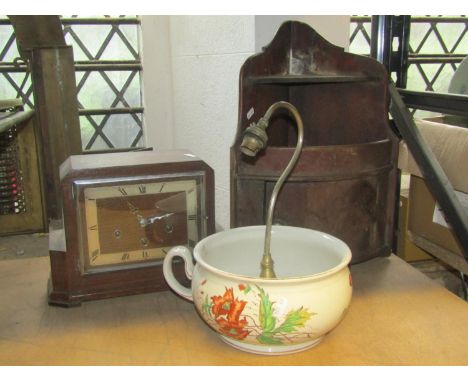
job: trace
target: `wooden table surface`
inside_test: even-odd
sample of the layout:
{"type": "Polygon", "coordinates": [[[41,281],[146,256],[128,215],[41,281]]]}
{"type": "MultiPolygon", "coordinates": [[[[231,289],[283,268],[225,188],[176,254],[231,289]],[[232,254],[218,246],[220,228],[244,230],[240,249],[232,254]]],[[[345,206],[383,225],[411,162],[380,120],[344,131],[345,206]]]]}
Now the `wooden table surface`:
{"type": "Polygon", "coordinates": [[[192,304],[180,298],[170,291],[88,302],[79,307],[70,309],[47,306],[47,283],[49,272],[49,257],[0,261],[0,365],[468,365],[468,303],[454,295],[394,255],[387,258],[378,258],[352,267],[354,294],[348,313],[338,327],[314,348],[296,354],[283,356],[262,356],[245,353],[228,346],[200,320],[192,304]]]}

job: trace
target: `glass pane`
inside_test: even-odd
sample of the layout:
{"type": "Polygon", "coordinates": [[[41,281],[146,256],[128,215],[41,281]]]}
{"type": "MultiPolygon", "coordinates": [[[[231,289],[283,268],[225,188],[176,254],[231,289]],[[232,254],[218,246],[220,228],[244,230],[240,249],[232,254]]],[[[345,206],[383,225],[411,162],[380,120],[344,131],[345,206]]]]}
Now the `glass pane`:
{"type": "MultiPolygon", "coordinates": [[[[103,133],[108,137],[116,148],[124,148],[130,146],[128,142],[133,142],[141,130],[141,114],[132,115],[128,114],[116,114],[109,117],[109,119],[103,129],[103,133]]],[[[141,138],[134,147],[141,147],[144,145],[141,138]]]]}
{"type": "Polygon", "coordinates": [[[371,22],[367,21],[363,22],[359,21],[360,22],[350,22],[350,36],[353,39],[350,41],[349,52],[356,54],[369,55],[370,53],[370,44],[368,40],[370,40],[371,32],[371,22]]]}
{"type": "MultiPolygon", "coordinates": [[[[66,42],[73,47],[75,61],[80,61],[98,59],[102,56],[103,45],[106,41],[106,38],[109,34],[111,30],[111,26],[107,25],[73,25],[64,27],[65,33],[66,31],[65,38],[66,42]]],[[[118,55],[115,59],[119,59],[118,55]]]]}
{"type": "MultiPolygon", "coordinates": [[[[15,35],[14,34],[13,27],[10,25],[0,25],[0,61],[7,62],[13,62],[15,58],[20,57],[17,49],[16,39],[11,37],[15,35]]],[[[0,16],[0,20],[1,19],[5,18],[0,16]]]]}
{"type": "Polygon", "coordinates": [[[442,36],[448,52],[467,54],[468,50],[468,39],[463,39],[459,40],[461,35],[466,33],[466,29],[465,24],[461,23],[439,23],[437,28],[441,36],[442,36]]]}
{"type": "Polygon", "coordinates": [[[141,97],[140,72],[122,71],[114,71],[98,72],[91,72],[81,73],[76,76],[78,85],[81,85],[78,90],[78,99],[82,108],[89,109],[119,107],[140,107],[142,103],[141,97]]]}
{"type": "Polygon", "coordinates": [[[107,108],[111,107],[112,104],[115,99],[115,94],[108,84],[99,72],[88,72],[82,76],[86,79],[78,93],[78,100],[84,109],[107,108]]]}
{"type": "Polygon", "coordinates": [[[22,99],[23,104],[25,110],[33,108],[34,102],[32,91],[32,86],[30,77],[26,73],[16,72],[12,72],[8,73],[0,73],[0,99],[14,99],[18,98],[22,99]]]}
{"type": "Polygon", "coordinates": [[[109,148],[108,144],[101,138],[103,137],[98,136],[94,142],[92,148],[88,150],[105,150],[109,148]]]}
{"type": "MultiPolygon", "coordinates": [[[[421,91],[433,91],[441,93],[449,92],[449,88],[454,89],[450,85],[453,78],[463,59],[468,53],[468,21],[465,16],[454,16],[450,22],[443,19],[447,16],[442,16],[434,20],[434,16],[427,20],[412,21],[410,32],[410,51],[412,54],[410,58],[410,65],[408,69],[408,77],[407,89],[421,91]],[[425,61],[414,61],[419,58],[425,61]],[[460,21],[454,19],[454,17],[458,17],[460,21]]],[[[457,81],[465,81],[468,87],[468,69],[466,74],[458,78],[457,81]]]]}
{"type": "Polygon", "coordinates": [[[102,60],[117,60],[115,59],[124,60],[133,60],[138,58],[137,51],[134,47],[133,48],[123,34],[119,34],[114,30],[111,37],[108,41],[104,51],[101,57],[102,60]]]}
{"type": "MultiPolygon", "coordinates": [[[[79,116],[81,131],[81,135],[82,147],[84,151],[88,145],[90,140],[95,134],[95,129],[92,122],[97,125],[101,123],[104,116],[100,115],[93,116],[79,116]]],[[[101,142],[105,145],[99,149],[106,148],[110,148],[105,142],[101,142]]]]}

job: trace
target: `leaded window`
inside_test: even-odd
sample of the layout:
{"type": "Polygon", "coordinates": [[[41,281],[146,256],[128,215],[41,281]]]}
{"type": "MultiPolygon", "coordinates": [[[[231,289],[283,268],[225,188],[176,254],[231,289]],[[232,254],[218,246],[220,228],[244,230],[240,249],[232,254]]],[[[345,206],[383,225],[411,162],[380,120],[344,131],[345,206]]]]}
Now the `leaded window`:
{"type": "MultiPolygon", "coordinates": [[[[468,20],[466,16],[412,16],[410,29],[408,78],[407,89],[411,90],[424,91],[447,92],[450,81],[455,71],[460,63],[468,53],[468,20]]],[[[371,16],[352,16],[350,27],[350,52],[358,54],[369,55],[371,38],[371,16]]]]}
{"type": "MultiPolygon", "coordinates": [[[[75,63],[77,93],[83,150],[88,151],[144,147],[142,116],[143,112],[141,86],[140,27],[140,19],[134,16],[105,16],[95,17],[65,16],[61,18],[66,43],[73,47],[75,63]]],[[[4,15],[0,20],[0,73],[5,80],[0,85],[0,99],[21,98],[26,108],[33,108],[32,86],[27,67],[19,58],[13,29],[8,19],[4,15]]]]}

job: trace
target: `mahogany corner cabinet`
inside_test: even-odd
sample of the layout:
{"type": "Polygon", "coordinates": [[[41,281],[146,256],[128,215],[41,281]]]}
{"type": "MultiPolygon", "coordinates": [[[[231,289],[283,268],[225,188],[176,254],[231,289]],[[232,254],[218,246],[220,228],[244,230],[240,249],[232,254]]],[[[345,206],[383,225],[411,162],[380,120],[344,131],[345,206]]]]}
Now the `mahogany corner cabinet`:
{"type": "Polygon", "coordinates": [[[397,156],[399,139],[392,128],[388,115],[389,100],[387,71],[383,65],[371,58],[344,52],[343,48],[332,45],[305,23],[290,21],[283,24],[272,41],[262,52],[247,59],[240,70],[240,81],[238,125],[234,143],[231,149],[231,228],[264,224],[269,200],[276,181],[292,156],[297,140],[297,128],[288,111],[279,111],[272,116],[268,130],[268,145],[257,157],[248,157],[240,152],[243,131],[253,122],[258,120],[272,104],[278,101],[287,101],[298,109],[304,124],[304,145],[298,161],[278,196],[273,223],[310,228],[328,233],[341,239],[350,246],[353,256],[352,263],[357,263],[379,256],[388,256],[392,251],[395,230],[394,226],[398,184],[397,156]]]}

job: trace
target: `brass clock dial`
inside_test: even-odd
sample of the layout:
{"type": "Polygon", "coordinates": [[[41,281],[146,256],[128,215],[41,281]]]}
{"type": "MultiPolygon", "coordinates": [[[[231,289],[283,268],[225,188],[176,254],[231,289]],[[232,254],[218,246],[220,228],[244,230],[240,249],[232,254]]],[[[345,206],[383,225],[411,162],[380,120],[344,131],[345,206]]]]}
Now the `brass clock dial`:
{"type": "Polygon", "coordinates": [[[85,223],[81,233],[82,245],[82,273],[96,272],[108,268],[136,267],[154,263],[163,259],[165,254],[172,246],[183,245],[193,247],[200,238],[202,228],[202,212],[199,207],[199,198],[200,178],[192,177],[188,179],[176,179],[150,180],[146,179],[114,180],[109,184],[96,184],[83,181],[77,183],[77,187],[82,189],[82,209],[85,223]]]}

